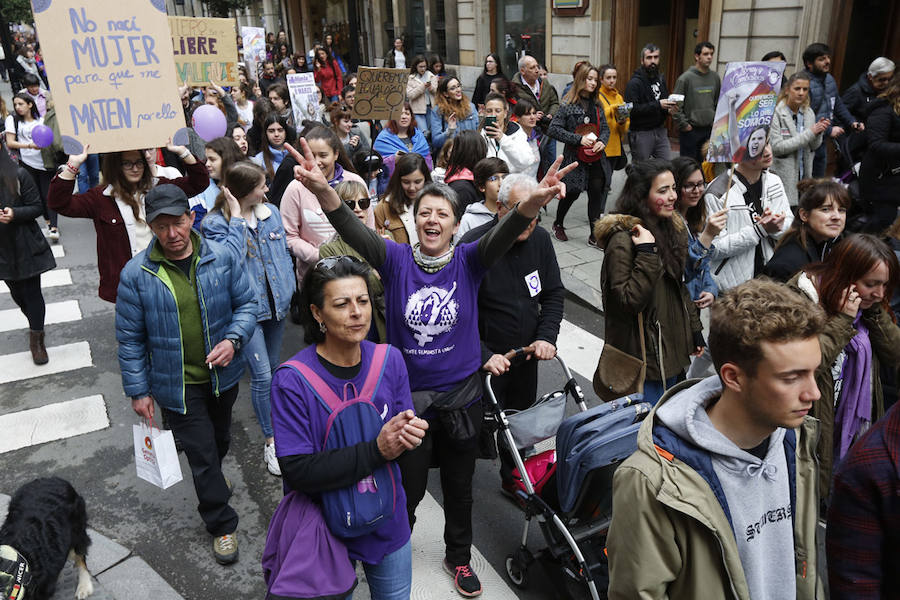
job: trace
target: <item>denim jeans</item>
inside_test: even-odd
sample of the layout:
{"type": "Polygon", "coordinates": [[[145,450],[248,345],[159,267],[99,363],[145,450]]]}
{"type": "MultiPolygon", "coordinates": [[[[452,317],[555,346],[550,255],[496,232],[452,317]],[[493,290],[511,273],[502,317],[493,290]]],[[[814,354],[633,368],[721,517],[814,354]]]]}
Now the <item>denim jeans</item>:
{"type": "MultiPolygon", "coordinates": [[[[385,556],[379,564],[362,563],[365,572],[372,600],[408,600],[411,592],[412,570],[411,543],[408,539],[406,544],[397,550],[385,556]]],[[[347,600],[353,598],[351,593],[347,600]]]]}
{"type": "MultiPolygon", "coordinates": [[[[646,380],[644,384],[643,397],[643,401],[651,404],[651,406],[655,406],[664,393],[663,385],[661,381],[656,381],[646,380]]],[[[677,383],[684,380],[684,372],[666,379],[665,391],[672,387],[677,383]]]]}
{"type": "Polygon", "coordinates": [[[99,156],[96,154],[89,154],[81,165],[77,176],[78,192],[83,193],[99,184],[99,156]]]}
{"type": "Polygon", "coordinates": [[[285,322],[284,320],[269,319],[258,323],[250,340],[244,348],[244,354],[250,373],[250,388],[252,405],[265,438],[273,437],[273,430],[271,418],[270,390],[273,370],[280,364],[280,352],[285,322]]]}
{"type": "MultiPolygon", "coordinates": [[[[429,134],[428,117],[427,112],[422,114],[415,114],[416,127],[425,135],[429,134]]],[[[430,107],[426,110],[431,111],[430,107]]]]}

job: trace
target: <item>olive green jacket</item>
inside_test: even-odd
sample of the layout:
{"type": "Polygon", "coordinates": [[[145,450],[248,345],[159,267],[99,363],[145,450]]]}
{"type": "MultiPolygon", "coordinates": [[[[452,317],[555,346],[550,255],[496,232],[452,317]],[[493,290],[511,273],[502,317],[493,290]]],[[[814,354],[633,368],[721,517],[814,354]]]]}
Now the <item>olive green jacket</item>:
{"type": "MultiPolygon", "coordinates": [[[[827,318],[824,330],[819,336],[822,359],[815,376],[821,396],[809,413],[821,422],[821,431],[817,451],[820,474],[819,488],[824,498],[829,492],[834,461],[834,428],[836,407],[834,374],[832,368],[841,352],[857,333],[850,316],[842,313],[827,318]]],[[[872,423],[882,417],[885,411],[882,385],[880,377],[880,364],[900,365],[900,330],[882,306],[877,305],[863,312],[863,319],[869,330],[869,337],[872,348],[872,423]]],[[[808,276],[801,271],[788,281],[787,285],[817,303],[819,299],[818,293],[808,276]]]]}
{"type": "MultiPolygon", "coordinates": [[[[691,380],[682,383],[667,392],[643,422],[638,433],[638,449],[616,470],[613,480],[613,517],[607,541],[610,579],[609,600],[692,599],[722,599],[751,600],[732,525],[705,478],[670,452],[654,443],[653,430],[658,424],[655,411],[673,395],[698,381],[691,380]]],[[[794,513],[794,539],[796,563],[796,600],[824,598],[817,579],[817,550],[816,541],[818,509],[814,455],[818,425],[815,419],[807,416],[796,432],[796,501],[794,513]]]]}
{"type": "Polygon", "coordinates": [[[667,379],[680,373],[690,362],[690,356],[695,348],[695,331],[698,335],[702,330],[698,312],[687,291],[682,278],[676,279],[666,273],[659,255],[654,252],[637,252],[629,231],[642,220],[626,214],[610,214],[597,221],[594,230],[595,237],[605,253],[601,271],[601,287],[605,317],[605,341],[620,350],[641,359],[641,352],[637,315],[643,315],[647,365],[646,380],[662,381],[661,365],[667,379]]]}

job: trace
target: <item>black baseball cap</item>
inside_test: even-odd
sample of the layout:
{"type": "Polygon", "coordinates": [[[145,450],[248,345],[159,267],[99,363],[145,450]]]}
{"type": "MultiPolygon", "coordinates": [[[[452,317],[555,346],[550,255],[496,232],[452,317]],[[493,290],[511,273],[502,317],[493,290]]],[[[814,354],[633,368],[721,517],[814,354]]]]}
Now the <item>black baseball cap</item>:
{"type": "Polygon", "coordinates": [[[184,191],[178,186],[171,184],[163,184],[155,187],[147,194],[144,201],[146,214],[146,222],[149,224],[159,216],[163,215],[180,216],[189,212],[190,208],[188,199],[184,191]]]}

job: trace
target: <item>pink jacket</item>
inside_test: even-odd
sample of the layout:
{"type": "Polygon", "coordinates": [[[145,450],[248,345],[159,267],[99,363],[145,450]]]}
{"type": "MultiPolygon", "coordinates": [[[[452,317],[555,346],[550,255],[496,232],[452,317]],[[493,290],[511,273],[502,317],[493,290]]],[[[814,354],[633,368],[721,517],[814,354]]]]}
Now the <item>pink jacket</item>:
{"type": "MultiPolygon", "coordinates": [[[[335,231],[328,220],[315,195],[296,180],[292,180],[288,185],[282,197],[280,208],[288,246],[291,253],[296,259],[296,269],[299,287],[307,270],[319,260],[319,246],[335,237],[335,231]]],[[[344,170],[343,179],[365,183],[360,176],[344,170]]],[[[367,220],[367,226],[374,228],[373,208],[369,209],[367,220]]]]}

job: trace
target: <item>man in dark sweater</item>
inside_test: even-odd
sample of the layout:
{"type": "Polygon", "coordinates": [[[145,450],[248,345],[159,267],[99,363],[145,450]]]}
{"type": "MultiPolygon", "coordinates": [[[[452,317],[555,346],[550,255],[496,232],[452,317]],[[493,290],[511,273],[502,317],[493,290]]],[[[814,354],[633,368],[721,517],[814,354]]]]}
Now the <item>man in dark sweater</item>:
{"type": "Polygon", "coordinates": [[[629,143],[632,155],[632,161],[645,160],[652,157],[666,159],[671,159],[671,150],[665,125],[668,115],[676,110],[677,106],[675,102],[668,99],[669,93],[664,79],[659,71],[660,50],[655,44],[648,44],[641,50],[641,65],[634,73],[625,90],[625,100],[634,104],[630,116],[629,143]]]}
{"type": "MultiPolygon", "coordinates": [[[[526,409],[535,400],[537,388],[537,361],[554,359],[556,352],[556,341],[563,315],[565,290],[561,281],[560,272],[549,234],[545,229],[538,227],[536,218],[519,237],[510,250],[489,270],[480,287],[478,300],[483,369],[493,374],[492,387],[502,408],[526,409]],[[509,349],[534,345],[534,357],[514,366],[503,356],[509,349]]],[[[524,174],[514,174],[506,176],[499,192],[497,217],[463,236],[460,243],[478,240],[537,186],[537,181],[524,174]]],[[[508,449],[501,447],[501,476],[504,490],[512,492],[515,486],[512,477],[513,461],[508,449]]]]}
{"type": "Polygon", "coordinates": [[[718,73],[711,67],[715,50],[714,45],[707,41],[698,43],[694,51],[695,65],[682,74],[676,82],[673,93],[684,95],[683,105],[672,115],[679,127],[680,155],[692,157],[699,162],[703,162],[704,158],[701,154],[701,149],[704,143],[709,140],[721,85],[718,73]]]}

